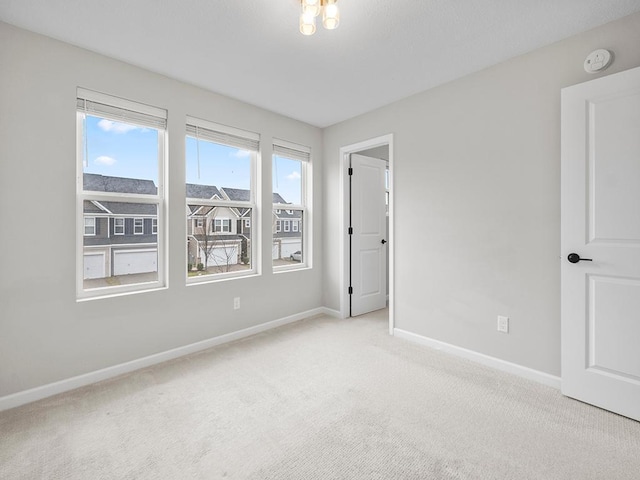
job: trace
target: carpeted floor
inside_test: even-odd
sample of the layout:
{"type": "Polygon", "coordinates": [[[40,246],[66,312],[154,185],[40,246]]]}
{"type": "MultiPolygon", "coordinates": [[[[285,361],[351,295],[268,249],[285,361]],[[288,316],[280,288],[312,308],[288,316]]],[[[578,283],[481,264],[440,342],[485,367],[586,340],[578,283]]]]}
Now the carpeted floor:
{"type": "Polygon", "coordinates": [[[0,412],[0,479],[279,479],[559,479],[640,480],[640,423],[563,397],[557,390],[388,336],[386,311],[350,320],[314,318],[12,410],[0,412]]]}

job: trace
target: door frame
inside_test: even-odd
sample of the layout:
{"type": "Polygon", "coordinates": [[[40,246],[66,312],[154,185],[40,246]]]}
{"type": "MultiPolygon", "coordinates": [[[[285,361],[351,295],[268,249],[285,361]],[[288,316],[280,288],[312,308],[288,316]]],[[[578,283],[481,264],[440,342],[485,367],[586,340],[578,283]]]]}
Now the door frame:
{"type": "Polygon", "coordinates": [[[395,284],[394,253],[395,248],[394,233],[394,151],[393,134],[388,134],[340,147],[340,183],[342,206],[340,214],[343,234],[341,238],[339,255],[340,263],[343,267],[340,285],[340,314],[343,319],[349,317],[348,300],[349,270],[350,261],[349,256],[349,237],[348,233],[349,211],[349,177],[348,173],[350,154],[381,146],[388,145],[389,151],[388,165],[389,169],[389,237],[387,247],[389,262],[388,274],[389,280],[389,334],[393,335],[395,322],[394,313],[395,284]]]}
{"type": "MultiPolygon", "coordinates": [[[[624,288],[638,285],[636,233],[627,236],[597,228],[600,215],[597,204],[600,200],[597,186],[607,178],[606,172],[598,171],[597,166],[608,159],[609,153],[596,147],[597,128],[602,128],[599,106],[611,101],[624,101],[631,97],[639,97],[640,66],[561,89],[561,300],[561,391],[564,395],[640,422],[640,383],[636,372],[626,371],[624,366],[634,365],[638,358],[630,344],[622,351],[616,341],[619,336],[630,337],[625,325],[634,324],[633,308],[619,312],[597,311],[600,302],[607,303],[607,294],[598,289],[617,284],[624,288]],[[598,326],[607,324],[610,317],[620,318],[606,335],[598,326]],[[578,254],[575,263],[567,258],[574,252],[578,254]],[[587,262],[580,262],[580,256],[590,257],[587,262]],[[600,343],[599,334],[605,338],[600,343]]],[[[615,115],[610,120],[615,128],[621,125],[622,117],[615,115]]],[[[611,145],[619,143],[619,139],[614,137],[603,143],[611,145]]],[[[624,166],[618,166],[620,173],[629,174],[624,166]]],[[[609,211],[618,210],[619,206],[610,206],[609,211]]],[[[626,204],[635,204],[632,197],[626,204]]],[[[618,298],[614,303],[623,304],[618,298]]]]}

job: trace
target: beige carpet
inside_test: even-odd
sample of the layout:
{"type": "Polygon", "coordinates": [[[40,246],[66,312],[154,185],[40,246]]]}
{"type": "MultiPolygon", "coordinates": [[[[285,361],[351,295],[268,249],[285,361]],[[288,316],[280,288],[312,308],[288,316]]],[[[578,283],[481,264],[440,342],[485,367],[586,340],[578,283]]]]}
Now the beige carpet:
{"type": "Polygon", "coordinates": [[[388,336],[385,316],[378,314],[350,320],[316,318],[12,410],[0,413],[0,479],[9,479],[511,479],[640,479],[640,423],[564,398],[556,390],[388,336]]]}

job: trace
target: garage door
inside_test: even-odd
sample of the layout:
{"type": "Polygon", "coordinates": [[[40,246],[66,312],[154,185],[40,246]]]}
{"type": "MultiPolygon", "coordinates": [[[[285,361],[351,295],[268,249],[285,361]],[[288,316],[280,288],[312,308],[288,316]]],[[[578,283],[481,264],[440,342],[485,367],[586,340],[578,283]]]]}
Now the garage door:
{"type": "Polygon", "coordinates": [[[84,274],[84,279],[105,278],[105,256],[104,252],[98,252],[96,253],[84,253],[84,264],[83,268],[84,274]]]}
{"type": "Polygon", "coordinates": [[[288,259],[294,252],[302,250],[302,242],[300,238],[296,239],[282,239],[281,254],[282,258],[288,259]]]}
{"type": "Polygon", "coordinates": [[[122,250],[114,252],[114,275],[124,275],[142,273],[153,272],[157,272],[157,249],[141,249],[139,250],[122,250]]]}
{"type": "Polygon", "coordinates": [[[208,264],[209,267],[216,266],[221,266],[234,265],[238,263],[238,256],[239,248],[237,244],[233,245],[228,245],[225,247],[219,247],[213,248],[209,255],[208,264]]]}

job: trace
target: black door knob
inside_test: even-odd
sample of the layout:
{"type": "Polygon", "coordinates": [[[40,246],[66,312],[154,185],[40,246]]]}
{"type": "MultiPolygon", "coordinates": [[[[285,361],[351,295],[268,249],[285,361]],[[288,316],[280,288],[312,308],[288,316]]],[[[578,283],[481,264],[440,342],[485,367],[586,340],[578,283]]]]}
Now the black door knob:
{"type": "Polygon", "coordinates": [[[384,239],[382,239],[381,242],[383,245],[387,243],[388,242],[384,239]]]}
{"type": "Polygon", "coordinates": [[[582,258],[576,253],[570,253],[567,258],[570,263],[577,263],[581,261],[592,261],[592,259],[582,258]]]}

